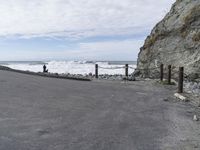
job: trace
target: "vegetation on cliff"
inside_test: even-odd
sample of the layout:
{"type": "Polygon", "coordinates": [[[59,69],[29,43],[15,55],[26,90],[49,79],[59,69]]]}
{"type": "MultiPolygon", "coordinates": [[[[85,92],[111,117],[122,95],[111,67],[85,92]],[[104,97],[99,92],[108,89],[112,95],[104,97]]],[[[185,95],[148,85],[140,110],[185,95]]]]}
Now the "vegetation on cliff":
{"type": "Polygon", "coordinates": [[[159,69],[152,70],[151,68],[159,67],[159,64],[163,63],[165,66],[170,65],[174,66],[175,69],[178,69],[178,67],[183,66],[185,67],[185,72],[188,76],[192,76],[196,78],[200,77],[200,0],[177,0],[172,7],[170,11],[161,22],[158,23],[154,28],[151,33],[147,38],[144,45],[141,49],[138,58],[138,62],[137,66],[140,71],[139,75],[146,77],[157,77],[158,75],[159,69]]]}

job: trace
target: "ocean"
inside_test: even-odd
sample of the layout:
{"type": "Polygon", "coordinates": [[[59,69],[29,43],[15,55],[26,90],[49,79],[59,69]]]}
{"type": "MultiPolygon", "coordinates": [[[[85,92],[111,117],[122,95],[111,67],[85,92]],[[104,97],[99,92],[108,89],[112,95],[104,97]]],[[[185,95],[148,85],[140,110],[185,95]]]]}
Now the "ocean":
{"type": "Polygon", "coordinates": [[[122,76],[125,72],[125,70],[123,67],[126,65],[124,64],[129,64],[130,68],[129,69],[129,73],[132,73],[136,67],[136,61],[1,61],[0,64],[1,65],[9,67],[13,69],[23,70],[25,71],[42,72],[43,70],[43,65],[45,64],[50,73],[56,73],[63,74],[61,73],[69,74],[67,73],[74,74],[80,74],[85,75],[90,73],[94,74],[95,72],[95,64],[98,64],[99,66],[99,74],[107,74],[111,75],[118,74],[122,74],[122,76]]]}

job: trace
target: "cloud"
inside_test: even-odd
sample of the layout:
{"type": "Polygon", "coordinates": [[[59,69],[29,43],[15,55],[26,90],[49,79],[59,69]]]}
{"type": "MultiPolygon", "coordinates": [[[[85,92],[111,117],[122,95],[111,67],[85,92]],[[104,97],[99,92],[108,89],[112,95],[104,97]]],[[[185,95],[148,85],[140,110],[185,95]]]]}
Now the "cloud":
{"type": "Polygon", "coordinates": [[[0,0],[0,16],[1,20],[0,25],[0,36],[7,37],[17,36],[22,38],[41,37],[60,37],[77,39],[91,37],[100,36],[131,35],[143,33],[148,31],[164,16],[171,6],[171,4],[176,0],[160,0],[162,1],[154,0],[34,0],[30,1],[24,0],[0,0]]]}
{"type": "Polygon", "coordinates": [[[80,43],[78,50],[79,51],[73,51],[73,52],[78,54],[83,59],[89,59],[102,60],[102,59],[106,60],[110,60],[111,57],[113,61],[114,60],[136,60],[137,57],[138,56],[133,54],[137,54],[139,49],[143,42],[143,40],[133,40],[128,39],[130,40],[116,41],[99,42],[85,43],[80,43]]]}
{"type": "Polygon", "coordinates": [[[0,0],[0,30],[1,60],[54,60],[52,59],[65,60],[129,60],[136,60],[139,49],[142,45],[145,37],[159,20],[160,21],[169,10],[172,4],[176,0],[0,0]]]}
{"type": "Polygon", "coordinates": [[[63,50],[43,50],[35,52],[35,51],[20,50],[12,51],[13,52],[7,51],[3,51],[2,50],[0,59],[3,60],[55,60],[136,60],[137,56],[137,54],[141,45],[143,44],[143,40],[142,40],[128,39],[130,40],[114,41],[94,42],[86,42],[78,43],[76,47],[77,48],[70,48],[70,47],[63,50]],[[12,55],[9,54],[12,53],[12,55]]]}

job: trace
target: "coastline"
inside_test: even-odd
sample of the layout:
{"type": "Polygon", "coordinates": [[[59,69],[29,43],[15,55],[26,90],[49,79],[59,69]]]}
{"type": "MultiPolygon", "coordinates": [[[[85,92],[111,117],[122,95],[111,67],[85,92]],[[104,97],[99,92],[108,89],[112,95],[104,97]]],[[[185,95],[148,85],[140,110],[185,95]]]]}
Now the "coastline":
{"type": "Polygon", "coordinates": [[[36,73],[37,72],[26,71],[18,70],[3,66],[0,66],[0,70],[15,72],[25,74],[39,76],[52,78],[65,79],[77,80],[86,81],[91,81],[91,79],[89,78],[87,78],[83,76],[79,77],[81,76],[77,77],[79,76],[74,77],[76,76],[59,75],[61,74],[51,73],[44,73],[40,72],[36,73]]]}
{"type": "Polygon", "coordinates": [[[124,74],[124,72],[125,72],[123,68],[125,65],[125,64],[129,64],[130,66],[129,70],[132,72],[135,70],[131,68],[136,68],[136,62],[132,61],[133,62],[127,61],[98,61],[55,61],[41,62],[29,61],[31,62],[24,61],[14,62],[10,61],[12,62],[0,62],[0,65],[8,67],[13,69],[27,71],[37,72],[41,72],[42,70],[42,66],[45,64],[50,72],[52,73],[65,74],[78,74],[85,75],[90,73],[94,74],[95,72],[95,64],[98,64],[100,68],[99,68],[100,73],[105,74],[113,75],[116,74],[124,74]],[[102,69],[104,68],[119,68],[117,69],[102,69]]]}
{"type": "MultiPolygon", "coordinates": [[[[61,73],[63,74],[53,73],[46,73],[38,72],[26,71],[14,69],[4,66],[1,66],[0,64],[0,70],[9,71],[25,74],[34,75],[39,76],[52,78],[65,79],[78,80],[87,81],[91,81],[95,79],[95,75],[90,73],[85,75],[79,74],[67,74],[61,73]]],[[[135,76],[134,78],[133,74],[129,74],[129,75],[127,78],[125,75],[117,74],[112,75],[106,74],[100,74],[98,77],[98,79],[107,80],[115,81],[116,80],[121,81],[126,80],[131,81],[135,81],[135,76]]]]}

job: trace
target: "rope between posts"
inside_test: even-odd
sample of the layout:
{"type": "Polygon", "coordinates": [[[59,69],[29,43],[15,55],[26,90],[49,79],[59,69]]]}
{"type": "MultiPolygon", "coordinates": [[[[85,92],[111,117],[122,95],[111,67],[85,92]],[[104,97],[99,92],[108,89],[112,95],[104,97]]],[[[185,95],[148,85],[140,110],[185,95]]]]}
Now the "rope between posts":
{"type": "Polygon", "coordinates": [[[99,66],[99,68],[104,69],[114,69],[112,70],[117,69],[122,69],[126,67],[103,67],[99,66]]]}
{"type": "Polygon", "coordinates": [[[98,67],[101,69],[125,69],[125,76],[128,77],[128,68],[130,68],[136,70],[136,72],[134,74],[136,73],[137,75],[137,71],[143,71],[147,72],[150,77],[151,77],[151,71],[156,72],[156,76],[158,71],[159,73],[160,71],[160,78],[161,82],[163,81],[166,75],[168,75],[167,76],[166,80],[169,85],[173,84],[172,83],[171,79],[172,79],[176,80],[178,77],[178,93],[183,93],[183,88],[184,80],[187,81],[191,80],[190,79],[189,74],[186,74],[184,71],[184,67],[179,67],[179,70],[177,67],[170,65],[167,66],[169,67],[164,67],[164,65],[162,64],[159,66],[155,65],[154,67],[150,68],[137,68],[130,66],[127,63],[125,66],[121,67],[104,67],[100,66],[99,67],[97,63],[96,65],[95,74],[96,74],[96,78],[98,78],[98,67]]]}
{"type": "Polygon", "coordinates": [[[137,68],[133,67],[129,66],[130,69],[135,69],[137,68]]]}

